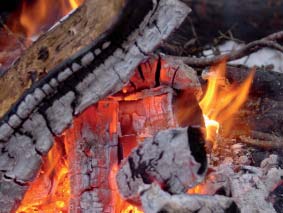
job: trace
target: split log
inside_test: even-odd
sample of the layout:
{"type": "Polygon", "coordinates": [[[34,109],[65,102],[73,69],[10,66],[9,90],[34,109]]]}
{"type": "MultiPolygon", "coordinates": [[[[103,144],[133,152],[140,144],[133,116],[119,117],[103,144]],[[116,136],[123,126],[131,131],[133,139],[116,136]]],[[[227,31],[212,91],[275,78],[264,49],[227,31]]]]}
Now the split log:
{"type": "Polygon", "coordinates": [[[72,196],[70,200],[69,211],[74,212],[80,212],[84,213],[91,212],[115,212],[115,207],[112,202],[113,197],[112,196],[111,185],[109,181],[110,172],[113,167],[118,164],[118,113],[119,109],[118,102],[111,100],[102,100],[96,105],[90,107],[79,117],[75,119],[72,128],[65,131],[62,137],[66,144],[66,149],[70,163],[69,170],[72,196]]]}
{"type": "MultiPolygon", "coordinates": [[[[102,34],[96,39],[92,38],[86,47],[67,59],[60,58],[57,64],[52,62],[46,70],[47,74],[42,78],[30,86],[25,79],[18,81],[14,84],[14,80],[18,75],[11,69],[2,79],[5,91],[9,90],[1,99],[1,110],[0,139],[1,148],[0,155],[1,159],[0,178],[0,203],[5,202],[3,212],[10,212],[16,209],[22,196],[26,189],[26,185],[34,179],[40,167],[42,158],[49,150],[53,143],[54,137],[60,135],[64,129],[71,125],[73,118],[90,106],[103,98],[120,90],[129,79],[140,62],[146,59],[162,40],[168,37],[171,32],[182,22],[189,12],[189,8],[177,0],[146,1],[128,0],[114,22],[98,25],[102,34]],[[18,88],[21,83],[26,86],[18,88]],[[16,94],[9,94],[14,90],[16,94]],[[13,186],[13,190],[7,189],[13,186]]],[[[91,15],[97,10],[103,20],[109,6],[108,1],[94,1],[90,0],[85,3],[93,4],[97,3],[96,10],[90,11],[88,7],[84,6],[75,13],[73,17],[91,15]]],[[[40,50],[32,51],[40,43],[40,39],[25,55],[31,60],[20,60],[15,70],[29,71],[29,63],[35,60],[32,54],[40,50]]],[[[83,23],[89,23],[81,21],[82,17],[66,22],[72,25],[74,20],[83,23]]],[[[117,1],[112,1],[112,5],[116,7],[117,1]]],[[[65,49],[61,49],[60,53],[65,54],[65,49]]],[[[41,70],[43,66],[38,66],[36,70],[41,70]]],[[[82,41],[81,37],[78,42],[82,41]]]]}
{"type": "Polygon", "coordinates": [[[141,197],[143,209],[145,213],[159,212],[162,213],[174,213],[176,212],[181,213],[185,213],[204,212],[211,213],[215,212],[220,213],[231,212],[231,213],[235,212],[239,212],[237,206],[232,199],[224,196],[217,195],[213,196],[203,195],[189,195],[185,194],[175,195],[171,195],[164,191],[162,191],[158,185],[153,184],[144,188],[141,192],[141,197]]]}
{"type": "Polygon", "coordinates": [[[178,127],[173,111],[173,101],[174,93],[172,89],[167,87],[158,87],[153,89],[147,89],[140,92],[129,95],[119,102],[120,107],[119,114],[119,119],[121,131],[121,135],[119,139],[121,150],[120,154],[122,159],[128,156],[132,149],[138,146],[138,144],[145,140],[146,138],[150,138],[154,136],[157,132],[170,128],[174,128],[178,127]]]}
{"type": "Polygon", "coordinates": [[[207,166],[207,161],[204,146],[205,141],[199,128],[191,128],[168,129],[170,130],[160,131],[157,135],[150,139],[146,140],[136,148],[131,153],[122,163],[116,178],[119,191],[124,198],[135,203],[140,203],[139,196],[139,192],[140,188],[147,184],[154,182],[158,183],[167,191],[174,194],[185,192],[191,187],[202,181],[205,175],[207,166]]]}
{"type": "Polygon", "coordinates": [[[276,1],[262,0],[244,0],[234,1],[216,0],[212,1],[208,0],[184,0],[185,3],[192,8],[192,15],[188,17],[178,30],[170,38],[162,47],[162,50],[172,55],[185,55],[199,53],[199,51],[204,49],[207,44],[213,45],[226,40],[234,40],[248,42],[254,41],[273,33],[274,33],[283,27],[283,16],[281,11],[283,10],[283,1],[281,0],[276,1]]]}

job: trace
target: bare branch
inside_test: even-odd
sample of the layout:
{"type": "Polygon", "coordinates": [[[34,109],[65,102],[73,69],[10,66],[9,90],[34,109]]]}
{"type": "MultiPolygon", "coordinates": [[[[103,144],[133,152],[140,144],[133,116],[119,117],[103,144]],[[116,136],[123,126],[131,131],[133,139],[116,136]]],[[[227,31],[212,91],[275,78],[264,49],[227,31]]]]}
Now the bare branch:
{"type": "Polygon", "coordinates": [[[235,50],[229,53],[216,56],[210,58],[206,58],[186,57],[179,57],[177,58],[182,60],[187,64],[191,66],[200,67],[204,67],[209,66],[213,64],[216,64],[224,60],[229,61],[231,61],[236,60],[249,55],[259,50],[260,49],[265,47],[277,50],[281,52],[283,52],[283,46],[276,41],[279,40],[283,39],[283,31],[279,32],[275,33],[268,36],[262,39],[251,42],[247,44],[241,48],[237,50],[235,50]]]}

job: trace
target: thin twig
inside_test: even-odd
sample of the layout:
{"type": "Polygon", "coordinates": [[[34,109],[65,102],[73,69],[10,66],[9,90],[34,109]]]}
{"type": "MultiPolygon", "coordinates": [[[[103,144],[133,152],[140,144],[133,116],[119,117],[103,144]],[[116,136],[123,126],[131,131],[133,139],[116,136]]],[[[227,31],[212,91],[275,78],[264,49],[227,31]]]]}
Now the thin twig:
{"type": "Polygon", "coordinates": [[[266,47],[270,48],[283,52],[283,46],[278,43],[277,40],[283,39],[283,31],[282,31],[275,33],[268,36],[262,39],[251,42],[236,50],[229,52],[229,53],[216,56],[209,58],[184,57],[177,57],[177,58],[182,60],[187,64],[191,66],[200,67],[204,67],[219,63],[220,62],[224,60],[229,61],[231,61],[239,59],[257,51],[262,48],[266,47]]]}
{"type": "Polygon", "coordinates": [[[268,133],[264,133],[256,131],[252,131],[250,137],[244,136],[240,136],[240,138],[242,142],[252,146],[254,146],[267,149],[282,149],[283,147],[283,138],[268,133]]]}

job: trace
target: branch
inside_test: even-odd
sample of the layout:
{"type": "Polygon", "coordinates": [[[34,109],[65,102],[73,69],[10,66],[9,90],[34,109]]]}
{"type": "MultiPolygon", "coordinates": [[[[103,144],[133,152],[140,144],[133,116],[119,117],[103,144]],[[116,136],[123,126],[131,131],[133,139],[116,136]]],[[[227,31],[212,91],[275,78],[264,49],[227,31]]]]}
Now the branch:
{"type": "Polygon", "coordinates": [[[270,35],[266,37],[259,40],[254,41],[247,44],[241,48],[237,50],[235,50],[229,53],[216,56],[209,58],[199,58],[188,56],[190,57],[177,57],[177,58],[182,60],[187,64],[191,66],[199,67],[203,67],[210,66],[214,64],[216,64],[224,60],[229,61],[231,61],[239,59],[257,51],[262,48],[266,47],[277,50],[281,52],[283,52],[283,46],[276,41],[279,40],[283,39],[283,31],[278,32],[270,35]]]}
{"type": "Polygon", "coordinates": [[[250,137],[244,136],[240,136],[241,141],[246,144],[257,147],[268,149],[282,149],[283,145],[282,142],[283,138],[278,136],[273,135],[268,133],[264,133],[255,131],[252,131],[252,136],[250,137]]]}

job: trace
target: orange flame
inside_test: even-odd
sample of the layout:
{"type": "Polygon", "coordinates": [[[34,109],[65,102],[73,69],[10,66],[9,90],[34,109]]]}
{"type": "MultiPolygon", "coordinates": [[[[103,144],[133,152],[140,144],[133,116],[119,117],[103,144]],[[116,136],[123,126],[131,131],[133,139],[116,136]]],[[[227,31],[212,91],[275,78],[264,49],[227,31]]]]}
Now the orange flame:
{"type": "Polygon", "coordinates": [[[219,130],[220,126],[224,136],[228,135],[233,125],[233,117],[234,115],[246,101],[252,82],[254,76],[255,70],[253,70],[241,85],[232,84],[234,85],[229,84],[225,76],[226,66],[226,62],[223,62],[218,65],[212,67],[208,75],[208,85],[207,90],[203,98],[199,103],[202,110],[205,122],[207,134],[207,140],[215,143],[215,138],[219,130]]]}
{"type": "Polygon", "coordinates": [[[117,185],[115,179],[116,181],[116,175],[118,171],[118,165],[116,164],[117,165],[113,165],[109,177],[109,182],[111,187],[112,193],[112,202],[115,209],[113,213],[142,213],[144,212],[137,207],[133,205],[122,199],[120,194],[119,193],[117,185]]]}
{"type": "Polygon", "coordinates": [[[20,206],[16,212],[17,213],[31,213],[35,212],[39,213],[54,212],[62,213],[60,212],[67,212],[69,207],[69,202],[71,194],[70,189],[70,184],[68,162],[68,156],[65,155],[65,149],[64,145],[59,141],[55,141],[53,148],[49,152],[42,169],[38,177],[30,186],[22,201],[20,206]]]}
{"type": "Polygon", "coordinates": [[[18,33],[23,32],[25,36],[29,39],[43,31],[47,30],[49,28],[58,20],[62,17],[69,13],[71,10],[75,9],[81,5],[85,0],[38,0],[31,4],[27,1],[23,1],[20,12],[9,21],[11,29],[14,33],[18,33]]]}

